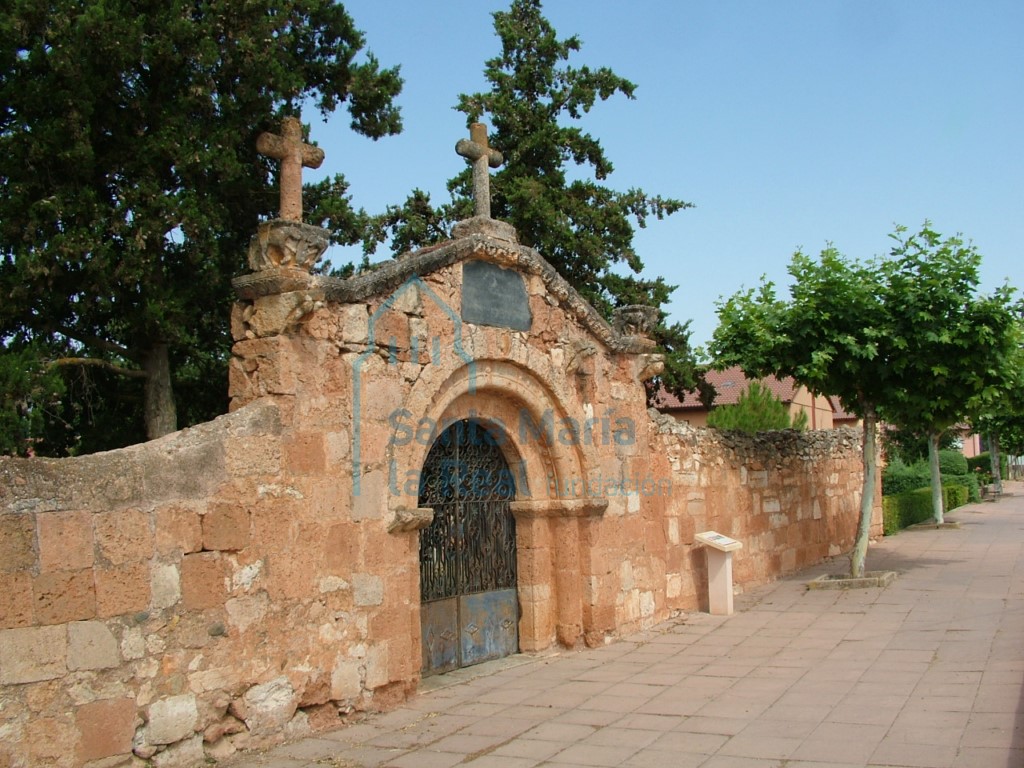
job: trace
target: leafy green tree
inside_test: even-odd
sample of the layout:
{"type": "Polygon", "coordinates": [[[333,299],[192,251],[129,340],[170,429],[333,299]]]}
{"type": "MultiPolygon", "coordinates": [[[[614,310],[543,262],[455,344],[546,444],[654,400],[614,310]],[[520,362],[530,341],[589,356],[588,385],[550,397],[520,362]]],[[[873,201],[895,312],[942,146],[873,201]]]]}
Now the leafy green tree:
{"type": "MultiPolygon", "coordinates": [[[[639,189],[616,191],[603,184],[614,169],[598,140],[578,125],[596,103],[620,95],[632,100],[636,86],[608,68],[573,67],[567,62],[582,46],[578,36],[561,39],[542,13],[540,0],[514,0],[508,11],[494,13],[494,24],[502,52],[486,62],[484,73],[491,90],[459,96],[457,107],[470,122],[482,121],[490,124],[489,143],[503,153],[505,163],[491,178],[492,215],[514,225],[521,242],[538,250],[567,280],[607,318],[614,307],[639,303],[662,308],[674,289],[661,278],[650,280],[638,277],[644,266],[634,247],[635,227],[645,227],[649,219],[661,219],[691,205],[683,201],[649,194],[639,189]]],[[[454,201],[435,207],[426,193],[416,189],[403,204],[392,206],[372,223],[365,246],[369,253],[389,237],[395,253],[445,240],[454,222],[473,216],[469,168],[448,182],[454,201]]],[[[697,386],[699,377],[689,344],[689,324],[668,323],[664,312],[655,335],[667,357],[662,383],[677,394],[697,386]]]]}
{"type": "Polygon", "coordinates": [[[718,406],[709,413],[707,423],[709,427],[726,430],[730,429],[753,433],[771,430],[791,429],[805,429],[807,420],[806,412],[801,411],[795,418],[791,418],[789,411],[779,398],[768,388],[757,381],[751,381],[746,389],[741,392],[735,405],[718,406]]]}
{"type": "Polygon", "coordinates": [[[976,432],[986,435],[989,441],[992,479],[997,493],[1002,493],[1002,453],[1004,449],[1015,455],[1024,454],[1024,324],[1018,318],[1014,331],[1016,337],[1011,357],[1008,361],[1006,375],[998,389],[989,392],[989,397],[980,402],[971,418],[971,423],[976,432]]]}
{"type": "MultiPolygon", "coordinates": [[[[47,352],[49,364],[104,384],[96,398],[110,404],[122,400],[120,382],[141,384],[141,401],[131,407],[127,424],[144,422],[150,439],[176,429],[179,414],[190,424],[224,411],[223,383],[229,347],[230,278],[244,268],[246,244],[258,221],[276,209],[276,193],[268,183],[272,162],[255,154],[255,138],[261,130],[276,130],[279,117],[310,103],[325,115],[345,103],[354,130],[374,139],[401,130],[398,112],[391,102],[402,86],[397,69],[382,69],[372,55],[355,62],[365,43],[344,8],[331,0],[168,2],[143,6],[127,0],[9,0],[0,12],[0,328],[5,357],[14,349],[47,352]]],[[[362,233],[360,215],[350,209],[343,178],[337,176],[309,190],[317,222],[330,222],[339,241],[356,242],[362,233]]],[[[121,419],[102,425],[106,433],[122,433],[121,419]]],[[[22,360],[24,372],[46,368],[22,360]]],[[[9,372],[19,359],[8,356],[3,365],[9,372]]]]}
{"type": "Polygon", "coordinates": [[[905,227],[898,227],[891,237],[896,241],[889,258],[883,262],[886,318],[889,324],[888,337],[893,346],[888,360],[893,386],[883,414],[885,419],[927,439],[934,520],[942,524],[944,515],[939,455],[941,434],[969,416],[972,410],[993,399],[1009,376],[1017,347],[1014,334],[1015,322],[1010,289],[1003,288],[988,296],[978,296],[980,252],[957,237],[944,238],[926,223],[918,233],[908,234],[905,227]]]}
{"type": "Polygon", "coordinates": [[[888,331],[880,272],[877,265],[849,261],[830,246],[815,260],[799,252],[795,254],[788,270],[793,279],[788,302],[776,297],[774,284],[763,281],[759,288],[742,291],[718,305],[719,323],[709,347],[718,366],[740,365],[747,375],[757,379],[768,375],[789,376],[812,391],[838,396],[844,408],[862,419],[864,480],[856,542],[851,557],[851,575],[863,575],[873,506],[877,470],[876,439],[878,411],[892,396],[886,348],[888,331]]]}

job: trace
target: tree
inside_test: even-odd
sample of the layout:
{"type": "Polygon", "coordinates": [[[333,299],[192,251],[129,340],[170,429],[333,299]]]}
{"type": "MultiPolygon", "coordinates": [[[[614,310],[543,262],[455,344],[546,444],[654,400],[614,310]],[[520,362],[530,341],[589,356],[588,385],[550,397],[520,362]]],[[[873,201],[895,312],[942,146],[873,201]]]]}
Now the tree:
{"type": "MultiPolygon", "coordinates": [[[[491,177],[492,216],[513,224],[522,243],[535,248],[588,300],[608,318],[613,307],[639,303],[662,308],[674,289],[661,278],[650,280],[638,277],[644,266],[634,247],[634,226],[645,227],[650,218],[661,219],[691,205],[681,200],[652,195],[636,188],[620,193],[602,184],[614,170],[599,141],[577,125],[596,103],[620,95],[633,99],[636,86],[607,68],[573,67],[566,62],[582,47],[578,36],[561,39],[543,15],[540,0],[513,0],[509,11],[494,13],[494,27],[501,44],[501,53],[486,62],[484,72],[490,91],[460,95],[455,108],[465,114],[468,122],[485,121],[491,125],[490,144],[502,152],[505,164],[491,177]]],[[[452,223],[472,216],[469,168],[448,182],[453,202],[435,207],[420,189],[373,221],[365,246],[369,253],[390,236],[395,253],[447,239],[452,223]]],[[[664,311],[655,335],[667,357],[662,383],[676,393],[698,386],[698,372],[690,349],[688,324],[667,323],[664,311]]]]}
{"type": "Polygon", "coordinates": [[[883,414],[886,420],[927,438],[934,520],[942,524],[944,515],[939,452],[941,435],[991,399],[1007,379],[1016,349],[1010,288],[1003,288],[988,296],[977,295],[981,256],[975,248],[957,237],[944,238],[926,222],[919,232],[908,235],[905,227],[898,227],[891,237],[896,241],[889,258],[883,263],[886,313],[893,350],[888,359],[893,388],[883,414]]]}
{"type": "Polygon", "coordinates": [[[988,436],[993,483],[997,493],[1002,493],[1002,474],[1001,453],[1004,448],[1016,456],[1024,452],[1024,325],[1018,317],[1012,332],[1015,338],[1012,344],[1012,353],[1006,365],[1006,375],[999,387],[989,391],[988,397],[981,400],[971,417],[971,423],[975,431],[988,436]]]}
{"type": "Polygon", "coordinates": [[[802,411],[792,419],[789,411],[778,397],[758,381],[751,381],[747,388],[739,395],[736,404],[716,407],[708,414],[707,426],[719,429],[732,429],[753,433],[763,431],[793,428],[801,430],[806,428],[807,418],[806,412],[802,411]]]}
{"type": "MultiPolygon", "coordinates": [[[[49,366],[80,373],[101,372],[113,381],[137,382],[148,438],[175,430],[177,423],[176,387],[184,396],[186,422],[207,419],[225,409],[222,385],[230,341],[227,322],[231,299],[230,278],[243,269],[246,243],[260,219],[276,208],[276,195],[267,182],[271,162],[255,153],[255,138],[262,130],[277,129],[277,118],[312,102],[324,116],[345,103],[354,130],[373,139],[400,131],[400,118],[391,102],[402,86],[397,69],[382,69],[372,55],[355,62],[365,42],[343,7],[329,0],[169,2],[141,7],[127,0],[9,1],[0,13],[0,335],[7,349],[45,351],[49,366]]],[[[335,177],[310,190],[318,221],[330,221],[340,242],[356,242],[361,234],[358,214],[350,208],[343,178],[335,177]]],[[[106,402],[120,400],[119,385],[95,394],[106,402]]],[[[106,431],[121,431],[113,421],[106,431]]]]}
{"type": "Polygon", "coordinates": [[[815,260],[799,252],[795,254],[788,270],[793,279],[789,302],[776,298],[774,285],[763,280],[759,288],[742,291],[718,305],[719,323],[709,347],[717,366],[740,365],[747,375],[758,379],[767,375],[790,376],[813,392],[838,396],[844,408],[863,419],[863,485],[857,537],[851,556],[851,576],[863,575],[873,506],[877,470],[876,429],[879,408],[891,398],[890,375],[885,347],[888,333],[879,266],[849,261],[830,246],[815,260]]]}

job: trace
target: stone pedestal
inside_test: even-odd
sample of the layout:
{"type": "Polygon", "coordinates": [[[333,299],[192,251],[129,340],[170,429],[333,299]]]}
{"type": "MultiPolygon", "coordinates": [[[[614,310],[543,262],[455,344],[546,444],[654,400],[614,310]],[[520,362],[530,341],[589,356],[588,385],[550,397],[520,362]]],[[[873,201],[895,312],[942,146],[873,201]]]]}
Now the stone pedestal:
{"type": "Polygon", "coordinates": [[[696,534],[696,541],[704,545],[707,553],[708,574],[709,613],[713,615],[730,615],[734,612],[733,601],[732,552],[743,547],[740,542],[713,531],[696,534]]]}

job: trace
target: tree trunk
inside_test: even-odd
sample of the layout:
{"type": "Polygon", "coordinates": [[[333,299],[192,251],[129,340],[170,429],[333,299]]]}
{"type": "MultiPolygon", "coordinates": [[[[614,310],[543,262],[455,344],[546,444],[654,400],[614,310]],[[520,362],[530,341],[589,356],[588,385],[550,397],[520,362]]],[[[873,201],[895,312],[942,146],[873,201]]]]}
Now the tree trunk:
{"type": "Polygon", "coordinates": [[[863,431],[863,452],[862,457],[864,481],[862,491],[860,514],[857,536],[854,548],[850,556],[851,566],[850,575],[854,578],[863,577],[871,524],[877,469],[876,436],[876,424],[877,418],[873,408],[866,408],[865,413],[863,431]]]}
{"type": "Polygon", "coordinates": [[[144,410],[147,439],[152,440],[177,430],[176,409],[171,380],[168,348],[166,344],[156,343],[146,352],[142,364],[146,377],[144,392],[144,410]]]}
{"type": "Polygon", "coordinates": [[[928,452],[931,486],[933,517],[936,524],[942,524],[944,520],[944,510],[941,471],[939,461],[939,448],[940,432],[931,432],[928,436],[928,452]]]}
{"type": "Polygon", "coordinates": [[[990,448],[991,470],[995,493],[1002,495],[1001,458],[1000,453],[999,434],[994,432],[989,434],[990,448]]]}

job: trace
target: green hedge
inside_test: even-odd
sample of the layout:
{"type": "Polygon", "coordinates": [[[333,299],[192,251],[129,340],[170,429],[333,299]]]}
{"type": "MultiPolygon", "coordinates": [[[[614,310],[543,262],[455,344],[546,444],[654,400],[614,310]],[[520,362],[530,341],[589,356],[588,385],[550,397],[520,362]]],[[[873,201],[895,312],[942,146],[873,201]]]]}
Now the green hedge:
{"type": "Polygon", "coordinates": [[[928,486],[930,482],[930,474],[927,464],[923,462],[908,465],[897,459],[885,466],[882,477],[882,490],[884,496],[896,495],[911,490],[928,486]]]}
{"type": "Polygon", "coordinates": [[[967,497],[966,502],[975,503],[980,502],[981,498],[979,477],[975,473],[960,475],[942,475],[943,486],[960,486],[964,487],[967,493],[967,497]]]}
{"type": "MultiPolygon", "coordinates": [[[[967,459],[969,473],[978,475],[981,482],[990,484],[993,480],[991,473],[991,457],[990,453],[986,451],[967,459]]],[[[1003,453],[1000,457],[1001,477],[1005,480],[1008,476],[1008,457],[1003,453]]]]}
{"type": "MultiPolygon", "coordinates": [[[[910,465],[896,459],[884,468],[882,478],[882,486],[883,496],[893,496],[915,489],[930,487],[930,472],[927,461],[923,460],[910,465]]],[[[980,486],[978,474],[967,470],[968,463],[965,457],[957,451],[940,451],[940,469],[942,476],[943,485],[962,485],[968,489],[968,500],[973,503],[980,501],[980,486]]]]}
{"type": "MultiPolygon", "coordinates": [[[[885,535],[891,535],[908,526],[932,519],[931,488],[919,488],[894,495],[883,497],[883,523],[885,535]]],[[[945,508],[947,512],[968,502],[968,490],[964,485],[950,484],[943,487],[945,508]]]]}

